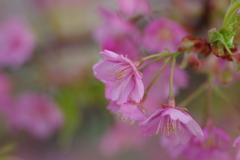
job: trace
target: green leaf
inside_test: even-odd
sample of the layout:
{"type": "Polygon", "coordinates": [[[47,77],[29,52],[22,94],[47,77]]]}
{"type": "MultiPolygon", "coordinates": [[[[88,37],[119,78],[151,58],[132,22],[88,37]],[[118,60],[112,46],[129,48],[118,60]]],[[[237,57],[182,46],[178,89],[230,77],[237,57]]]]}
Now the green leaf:
{"type": "Polygon", "coordinates": [[[240,8],[240,1],[238,1],[233,3],[228,7],[228,11],[227,9],[223,22],[223,27],[227,26],[228,25],[231,18],[240,8]]]}
{"type": "Polygon", "coordinates": [[[233,31],[239,26],[240,22],[240,14],[236,14],[232,16],[229,21],[226,27],[225,28],[229,30],[233,31]]]}
{"type": "Polygon", "coordinates": [[[233,54],[230,49],[234,47],[233,41],[235,33],[226,29],[221,29],[220,31],[216,31],[215,27],[214,29],[209,30],[209,39],[210,43],[214,44],[217,48],[218,48],[219,52],[220,55],[224,54],[222,50],[224,46],[226,49],[229,53],[229,54],[233,55],[233,54]]]}
{"type": "Polygon", "coordinates": [[[58,103],[63,111],[65,120],[64,126],[60,133],[60,143],[65,145],[70,143],[72,139],[72,138],[79,127],[81,123],[81,113],[77,103],[77,97],[76,93],[72,92],[74,91],[70,89],[72,88],[61,88],[58,93],[56,97],[56,99],[58,103]]]}

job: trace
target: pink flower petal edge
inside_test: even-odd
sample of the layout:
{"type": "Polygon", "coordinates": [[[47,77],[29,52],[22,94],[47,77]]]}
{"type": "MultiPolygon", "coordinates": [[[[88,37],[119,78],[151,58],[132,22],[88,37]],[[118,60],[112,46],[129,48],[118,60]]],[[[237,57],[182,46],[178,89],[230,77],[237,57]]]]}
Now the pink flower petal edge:
{"type": "Polygon", "coordinates": [[[174,108],[169,108],[165,109],[159,109],[156,111],[148,118],[144,121],[140,123],[139,124],[139,132],[145,135],[151,136],[154,132],[156,134],[161,133],[162,135],[167,137],[171,142],[174,145],[187,143],[192,136],[202,137],[203,133],[201,128],[197,123],[190,115],[184,112],[174,108]]]}
{"type": "Polygon", "coordinates": [[[104,57],[105,60],[98,63],[93,66],[93,69],[95,77],[104,82],[113,84],[111,86],[107,86],[108,88],[108,94],[111,97],[107,97],[112,101],[116,101],[116,103],[121,105],[122,104],[126,102],[130,99],[136,102],[137,104],[142,99],[144,92],[144,88],[141,75],[134,63],[129,59],[123,56],[107,50],[104,51],[99,53],[104,57]]]}

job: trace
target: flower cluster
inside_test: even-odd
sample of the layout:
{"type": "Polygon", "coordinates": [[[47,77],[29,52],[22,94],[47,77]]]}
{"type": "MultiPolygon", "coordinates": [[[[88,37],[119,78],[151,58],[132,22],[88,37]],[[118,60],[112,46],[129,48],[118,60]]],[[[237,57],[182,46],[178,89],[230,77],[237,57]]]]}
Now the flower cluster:
{"type": "Polygon", "coordinates": [[[58,106],[49,96],[43,93],[34,91],[18,91],[18,93],[15,93],[15,87],[13,83],[12,77],[8,74],[7,69],[15,71],[19,71],[33,56],[34,51],[36,44],[36,38],[33,31],[30,27],[28,23],[24,20],[18,17],[10,17],[0,22],[0,66],[1,70],[0,75],[0,114],[3,119],[7,129],[12,133],[20,131],[24,131],[27,132],[34,137],[40,139],[46,139],[51,137],[55,132],[57,130],[62,127],[63,123],[63,115],[58,106]]]}
{"type": "MultiPolygon", "coordinates": [[[[212,90],[226,84],[229,85],[236,81],[239,77],[238,69],[239,61],[239,55],[237,46],[233,44],[234,31],[239,21],[234,21],[236,17],[232,16],[238,10],[234,9],[230,14],[230,8],[225,14],[234,18],[229,17],[230,21],[224,20],[223,28],[218,31],[215,29],[209,30],[209,39],[191,37],[186,29],[177,22],[166,18],[153,18],[150,5],[147,1],[143,0],[139,1],[131,0],[117,0],[119,10],[115,12],[105,9],[101,9],[100,13],[105,20],[95,31],[93,36],[104,51],[100,52],[104,59],[93,66],[94,75],[106,85],[105,96],[109,103],[107,109],[116,114],[123,120],[132,124],[137,121],[139,133],[149,136],[153,134],[159,134],[164,137],[168,148],[176,150],[175,157],[181,153],[188,159],[217,159],[221,156],[228,160],[228,155],[224,154],[229,150],[231,139],[229,135],[223,130],[215,126],[213,122],[212,109],[212,90]],[[208,76],[208,80],[183,102],[176,106],[174,97],[178,94],[180,89],[188,87],[188,75],[185,69],[188,65],[195,70],[204,73],[208,76]],[[206,118],[207,122],[202,130],[198,124],[187,112],[186,105],[204,91],[207,93],[206,118]],[[180,55],[183,55],[180,61],[176,62],[176,58],[180,59],[180,55]],[[177,148],[178,143],[183,145],[177,148]],[[167,101],[167,105],[163,103],[167,101]]],[[[224,98],[224,93],[218,90],[219,97],[224,98]]],[[[239,141],[239,137],[234,144],[235,146],[239,141]]]]}

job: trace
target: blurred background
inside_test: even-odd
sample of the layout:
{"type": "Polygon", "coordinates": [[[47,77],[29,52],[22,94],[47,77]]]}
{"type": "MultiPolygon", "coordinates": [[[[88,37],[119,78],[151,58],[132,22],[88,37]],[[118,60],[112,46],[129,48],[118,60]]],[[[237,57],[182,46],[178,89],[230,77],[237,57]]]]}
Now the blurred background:
{"type": "MultiPolygon", "coordinates": [[[[93,37],[94,30],[104,21],[99,12],[100,8],[105,8],[116,11],[118,7],[116,1],[111,0],[0,0],[0,113],[1,117],[0,126],[0,160],[108,160],[136,159],[141,160],[150,159],[155,160],[159,159],[166,160],[170,159],[169,153],[159,144],[159,136],[145,137],[138,134],[136,125],[130,126],[117,118],[106,109],[108,102],[104,96],[104,85],[93,76],[92,66],[101,58],[98,53],[102,48],[93,37]]],[[[153,13],[151,18],[166,17],[180,22],[190,34],[199,37],[206,38],[208,30],[214,27],[219,28],[230,0],[150,0],[153,13]]],[[[214,115],[218,125],[234,138],[240,133],[236,126],[238,126],[239,116],[235,109],[214,95],[214,115]]],[[[189,81],[188,88],[182,89],[176,100],[179,102],[190,94],[207,78],[204,74],[194,72],[193,68],[186,68],[189,75],[189,81]]],[[[204,104],[205,106],[204,96],[201,96],[190,104],[188,108],[191,114],[199,123],[203,122],[204,104]]],[[[234,84],[222,87],[223,91],[228,93],[234,103],[239,104],[239,81],[234,84]]]]}

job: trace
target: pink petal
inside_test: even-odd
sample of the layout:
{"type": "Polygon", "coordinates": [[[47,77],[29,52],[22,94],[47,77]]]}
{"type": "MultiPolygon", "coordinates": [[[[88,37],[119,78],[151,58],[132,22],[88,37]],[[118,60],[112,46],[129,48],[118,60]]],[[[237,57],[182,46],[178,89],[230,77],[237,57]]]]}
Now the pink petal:
{"type": "Polygon", "coordinates": [[[172,109],[174,108],[170,109],[166,109],[162,114],[162,116],[168,115],[172,118],[171,119],[175,120],[179,120],[181,122],[185,124],[191,121],[192,119],[192,117],[187,114],[183,113],[183,112],[176,109],[172,109]]]}
{"type": "Polygon", "coordinates": [[[104,57],[105,60],[109,60],[112,61],[110,60],[116,61],[120,56],[117,54],[113,52],[108,50],[105,50],[99,53],[104,57]]]}
{"type": "Polygon", "coordinates": [[[143,83],[140,79],[136,79],[135,81],[135,85],[132,91],[131,98],[132,100],[138,103],[142,98],[144,94],[144,88],[143,83]]]}
{"type": "Polygon", "coordinates": [[[240,136],[238,136],[234,141],[233,145],[235,148],[237,144],[240,143],[240,136]]]}
{"type": "Polygon", "coordinates": [[[130,119],[135,120],[143,120],[147,117],[146,116],[142,111],[141,108],[140,110],[136,104],[129,103],[125,103],[127,104],[123,104],[121,107],[121,109],[122,113],[130,117],[130,119]]]}
{"type": "Polygon", "coordinates": [[[112,87],[111,94],[111,99],[112,101],[116,101],[118,105],[119,104],[122,104],[126,102],[127,101],[130,94],[134,86],[134,83],[131,77],[128,77],[123,83],[117,84],[112,87]]]}
{"type": "Polygon", "coordinates": [[[201,128],[196,121],[192,119],[192,120],[185,125],[187,128],[191,133],[192,134],[198,137],[203,137],[203,132],[201,128]]]}
{"type": "Polygon", "coordinates": [[[104,62],[100,62],[94,65],[93,68],[95,77],[101,80],[107,81],[110,82],[114,80],[116,76],[114,75],[116,74],[114,74],[117,69],[120,65],[113,62],[107,61],[102,61],[104,62]]]}
{"type": "Polygon", "coordinates": [[[107,107],[108,111],[109,109],[112,114],[113,114],[117,113],[120,109],[120,104],[119,106],[116,102],[110,101],[109,105],[107,107]]]}
{"type": "Polygon", "coordinates": [[[143,122],[139,123],[139,133],[141,133],[141,134],[149,136],[156,132],[156,131],[158,127],[159,122],[159,118],[160,114],[164,111],[163,109],[159,109],[156,111],[149,117],[145,120],[143,122]]]}

